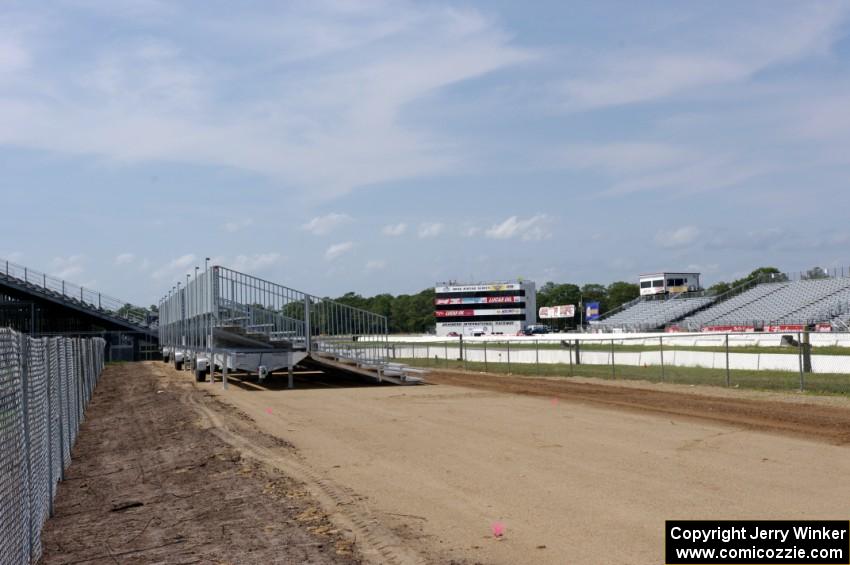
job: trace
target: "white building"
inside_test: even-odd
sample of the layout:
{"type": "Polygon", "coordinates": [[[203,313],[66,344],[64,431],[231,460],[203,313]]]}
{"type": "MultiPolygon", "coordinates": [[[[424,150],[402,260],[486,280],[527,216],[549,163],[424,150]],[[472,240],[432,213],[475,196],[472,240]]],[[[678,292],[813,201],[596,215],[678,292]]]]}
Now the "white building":
{"type": "Polygon", "coordinates": [[[510,281],[502,282],[469,284],[449,283],[439,283],[435,288],[435,308],[436,334],[441,337],[453,332],[461,335],[494,334],[515,335],[536,321],[536,289],[534,281],[510,281]]]}
{"type": "Polygon", "coordinates": [[[700,289],[700,273],[684,273],[662,272],[660,273],[646,274],[640,275],[640,295],[645,296],[669,293],[678,293],[695,291],[700,289]]]}

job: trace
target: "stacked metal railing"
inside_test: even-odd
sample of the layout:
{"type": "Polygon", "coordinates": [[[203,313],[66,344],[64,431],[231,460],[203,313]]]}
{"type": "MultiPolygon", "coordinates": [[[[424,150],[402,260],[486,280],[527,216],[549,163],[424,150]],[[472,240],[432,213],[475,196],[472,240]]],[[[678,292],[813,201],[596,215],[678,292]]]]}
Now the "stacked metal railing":
{"type": "Polygon", "coordinates": [[[160,344],[164,347],[200,352],[216,349],[215,330],[235,330],[250,336],[256,336],[281,347],[327,354],[364,363],[379,364],[387,361],[387,317],[325,298],[312,295],[275,283],[220,266],[214,266],[189,276],[185,284],[179,283],[160,302],[160,344]]]}
{"type": "Polygon", "coordinates": [[[40,558],[42,551],[40,536],[43,525],[51,514],[57,484],[70,462],[71,447],[75,442],[84,413],[103,368],[105,341],[99,338],[31,338],[9,329],[0,328],[0,471],[0,563],[34,563],[40,558]]]}
{"type": "Polygon", "coordinates": [[[5,278],[11,281],[22,283],[24,286],[39,290],[50,296],[60,298],[78,306],[93,310],[102,315],[107,315],[122,319],[144,328],[155,328],[158,321],[142,308],[133,306],[124,301],[61,279],[6,260],[0,260],[0,278],[5,278]]]}

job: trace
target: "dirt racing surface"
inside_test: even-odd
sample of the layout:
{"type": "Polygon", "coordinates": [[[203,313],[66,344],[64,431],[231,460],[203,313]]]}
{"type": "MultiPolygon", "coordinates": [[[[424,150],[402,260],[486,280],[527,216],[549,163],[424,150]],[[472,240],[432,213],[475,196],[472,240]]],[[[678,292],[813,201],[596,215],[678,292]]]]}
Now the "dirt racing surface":
{"type": "MultiPolygon", "coordinates": [[[[55,500],[55,516],[48,521],[43,532],[44,564],[110,563],[223,563],[291,563],[348,564],[360,562],[352,554],[352,547],[327,519],[326,514],[303,485],[247,457],[211,433],[206,422],[185,402],[188,394],[197,402],[218,404],[193,388],[188,373],[161,375],[150,365],[130,364],[109,366],[95,392],[73,452],[73,460],[55,500]]],[[[293,450],[280,441],[275,448],[283,454],[293,450]]]]}
{"type": "Polygon", "coordinates": [[[542,378],[509,376],[453,371],[431,373],[428,378],[430,383],[470,387],[478,389],[590,403],[595,405],[636,410],[713,421],[748,429],[782,433],[841,445],[850,444],[850,402],[843,402],[843,406],[837,404],[792,402],[785,401],[780,394],[773,393],[762,399],[732,397],[728,394],[720,394],[724,390],[707,391],[707,387],[702,387],[698,395],[688,391],[686,386],[674,385],[672,390],[659,390],[651,384],[647,387],[618,385],[611,382],[598,383],[578,382],[561,378],[542,378]]]}
{"type": "Polygon", "coordinates": [[[95,394],[66,480],[60,487],[56,515],[45,529],[45,563],[274,563],[505,564],[661,564],[665,519],[846,519],[850,503],[849,409],[842,402],[816,403],[734,396],[734,391],[689,393],[685,388],[658,389],[585,382],[461,373],[432,373],[430,386],[369,386],[328,375],[305,373],[297,377],[295,390],[286,390],[286,377],[271,377],[265,384],[235,377],[226,391],[220,383],[194,383],[191,375],[156,362],[110,367],[95,394]]]}
{"type": "MultiPolygon", "coordinates": [[[[301,465],[322,483],[362,498],[363,505],[341,507],[371,525],[399,562],[445,563],[445,557],[472,563],[662,564],[665,519],[846,519],[850,503],[850,448],[844,445],[850,412],[842,408],[805,405],[794,411],[792,403],[712,398],[605,386],[572,388],[569,381],[544,383],[479,374],[462,377],[432,373],[433,386],[396,387],[284,388],[283,379],[262,384],[235,381],[226,392],[217,385],[199,385],[250,416],[265,433],[286,439],[296,447],[301,465]]],[[[250,445],[250,436],[238,440],[250,445]]]]}

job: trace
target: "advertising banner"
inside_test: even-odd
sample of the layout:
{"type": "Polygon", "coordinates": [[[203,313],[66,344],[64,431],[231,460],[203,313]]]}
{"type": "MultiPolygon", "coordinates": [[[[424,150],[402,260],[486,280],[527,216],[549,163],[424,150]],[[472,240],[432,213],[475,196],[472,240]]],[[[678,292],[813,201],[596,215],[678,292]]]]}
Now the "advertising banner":
{"type": "Polygon", "coordinates": [[[518,296],[507,296],[503,297],[475,297],[453,298],[435,298],[435,305],[450,305],[473,304],[515,303],[519,303],[524,301],[524,297],[518,296]]]}
{"type": "Polygon", "coordinates": [[[474,285],[454,286],[440,286],[435,288],[435,293],[464,292],[481,292],[496,291],[517,290],[521,290],[521,285],[516,283],[502,283],[500,284],[474,285]]]}
{"type": "Polygon", "coordinates": [[[779,325],[769,325],[764,327],[764,331],[773,333],[788,332],[800,332],[805,331],[806,328],[805,325],[793,324],[781,324],[779,325]]]}
{"type": "Polygon", "coordinates": [[[585,304],[585,321],[589,321],[598,320],[600,317],[600,307],[599,302],[589,302],[585,304]]]}
{"type": "Polygon", "coordinates": [[[441,310],[435,311],[435,317],[439,318],[452,317],[492,316],[495,315],[517,315],[523,313],[523,309],[517,308],[499,308],[495,309],[469,309],[447,310],[441,310]]]}
{"type": "Polygon", "coordinates": [[[755,327],[748,325],[717,325],[713,326],[706,326],[701,329],[701,332],[711,333],[713,332],[728,333],[755,332],[755,327]]]}
{"type": "Polygon", "coordinates": [[[560,305],[558,306],[543,307],[539,308],[539,317],[542,319],[565,318],[571,318],[575,316],[575,305],[560,305]]]}

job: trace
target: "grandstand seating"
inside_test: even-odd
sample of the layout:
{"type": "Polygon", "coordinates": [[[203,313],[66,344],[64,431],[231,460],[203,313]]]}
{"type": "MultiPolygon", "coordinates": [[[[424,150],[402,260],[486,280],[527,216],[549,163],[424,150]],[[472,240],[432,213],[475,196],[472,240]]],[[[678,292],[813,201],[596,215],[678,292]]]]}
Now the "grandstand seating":
{"type": "Polygon", "coordinates": [[[716,298],[712,297],[674,297],[662,300],[657,299],[641,300],[593,325],[603,329],[619,329],[636,331],[657,329],[683,317],[690,313],[711,303],[716,298]]]}
{"type": "Polygon", "coordinates": [[[850,302],[850,278],[837,277],[786,282],[760,284],[739,294],[683,319],[679,326],[692,330],[711,325],[808,324],[828,321],[847,311],[847,306],[850,302]]]}

